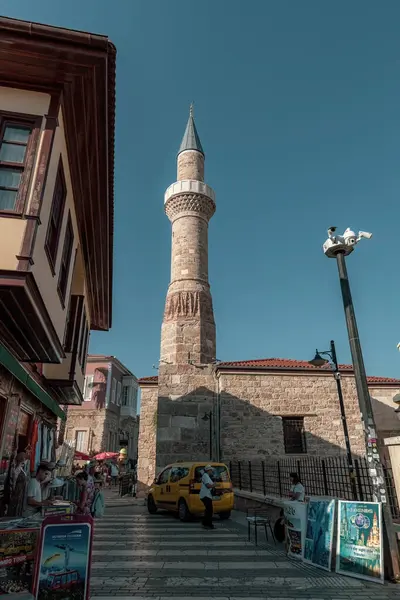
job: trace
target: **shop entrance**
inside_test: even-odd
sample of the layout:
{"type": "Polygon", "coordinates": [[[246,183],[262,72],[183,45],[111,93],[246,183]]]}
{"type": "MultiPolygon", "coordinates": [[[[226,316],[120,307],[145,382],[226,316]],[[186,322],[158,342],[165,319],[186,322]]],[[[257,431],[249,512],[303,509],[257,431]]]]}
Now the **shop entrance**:
{"type": "Polygon", "coordinates": [[[29,445],[30,441],[31,416],[30,414],[21,409],[19,416],[18,423],[18,427],[17,448],[17,452],[21,452],[26,450],[29,445]]]}

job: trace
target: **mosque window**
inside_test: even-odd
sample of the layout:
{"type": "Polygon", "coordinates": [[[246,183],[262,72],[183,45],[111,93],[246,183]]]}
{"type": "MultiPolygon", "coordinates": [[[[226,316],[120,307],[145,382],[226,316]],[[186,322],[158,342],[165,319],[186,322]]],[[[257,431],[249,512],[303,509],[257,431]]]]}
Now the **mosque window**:
{"type": "Polygon", "coordinates": [[[286,454],[304,454],[307,452],[305,431],[304,426],[304,417],[282,417],[283,428],[284,444],[286,454]]]}

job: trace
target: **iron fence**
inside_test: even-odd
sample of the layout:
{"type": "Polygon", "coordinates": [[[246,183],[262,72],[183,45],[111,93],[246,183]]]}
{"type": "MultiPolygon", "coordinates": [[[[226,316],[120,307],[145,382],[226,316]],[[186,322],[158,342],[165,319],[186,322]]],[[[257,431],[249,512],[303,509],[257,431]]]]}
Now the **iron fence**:
{"type": "MultiPolygon", "coordinates": [[[[323,459],[309,457],[301,459],[287,458],[277,460],[272,458],[262,461],[230,461],[230,470],[233,486],[241,490],[282,497],[288,497],[291,485],[290,478],[290,473],[294,472],[298,473],[306,491],[306,496],[327,496],[350,500],[354,499],[348,466],[345,458],[337,457],[327,457],[323,459]]],[[[371,501],[373,492],[368,470],[368,464],[365,458],[355,458],[354,463],[357,494],[357,500],[364,501],[371,501]]],[[[394,479],[390,463],[383,463],[388,494],[388,498],[393,518],[400,519],[399,503],[394,483],[394,479]]]]}

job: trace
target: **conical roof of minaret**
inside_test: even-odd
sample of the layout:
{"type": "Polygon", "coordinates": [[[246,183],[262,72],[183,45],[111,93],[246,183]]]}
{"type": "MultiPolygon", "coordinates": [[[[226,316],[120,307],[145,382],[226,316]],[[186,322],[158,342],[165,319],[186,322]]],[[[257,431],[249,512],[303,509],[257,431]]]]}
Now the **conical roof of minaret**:
{"type": "Polygon", "coordinates": [[[179,150],[178,155],[183,152],[189,150],[194,150],[200,152],[204,157],[204,152],[201,143],[196,127],[194,120],[193,111],[193,103],[190,107],[190,112],[189,117],[185,131],[179,150]]]}

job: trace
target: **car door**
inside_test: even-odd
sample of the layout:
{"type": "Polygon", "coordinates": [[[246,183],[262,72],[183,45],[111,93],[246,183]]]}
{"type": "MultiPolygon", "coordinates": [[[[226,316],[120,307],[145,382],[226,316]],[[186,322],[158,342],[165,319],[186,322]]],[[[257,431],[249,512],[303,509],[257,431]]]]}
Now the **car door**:
{"type": "Polygon", "coordinates": [[[157,494],[155,500],[157,506],[164,507],[166,508],[168,500],[167,495],[167,487],[171,470],[171,467],[168,467],[162,471],[159,475],[157,479],[157,494]]]}
{"type": "Polygon", "coordinates": [[[178,501],[180,496],[180,490],[181,480],[188,476],[189,472],[188,468],[184,466],[176,466],[172,467],[169,479],[169,482],[166,489],[167,493],[166,498],[166,502],[171,509],[176,509],[178,505],[178,501]]]}

